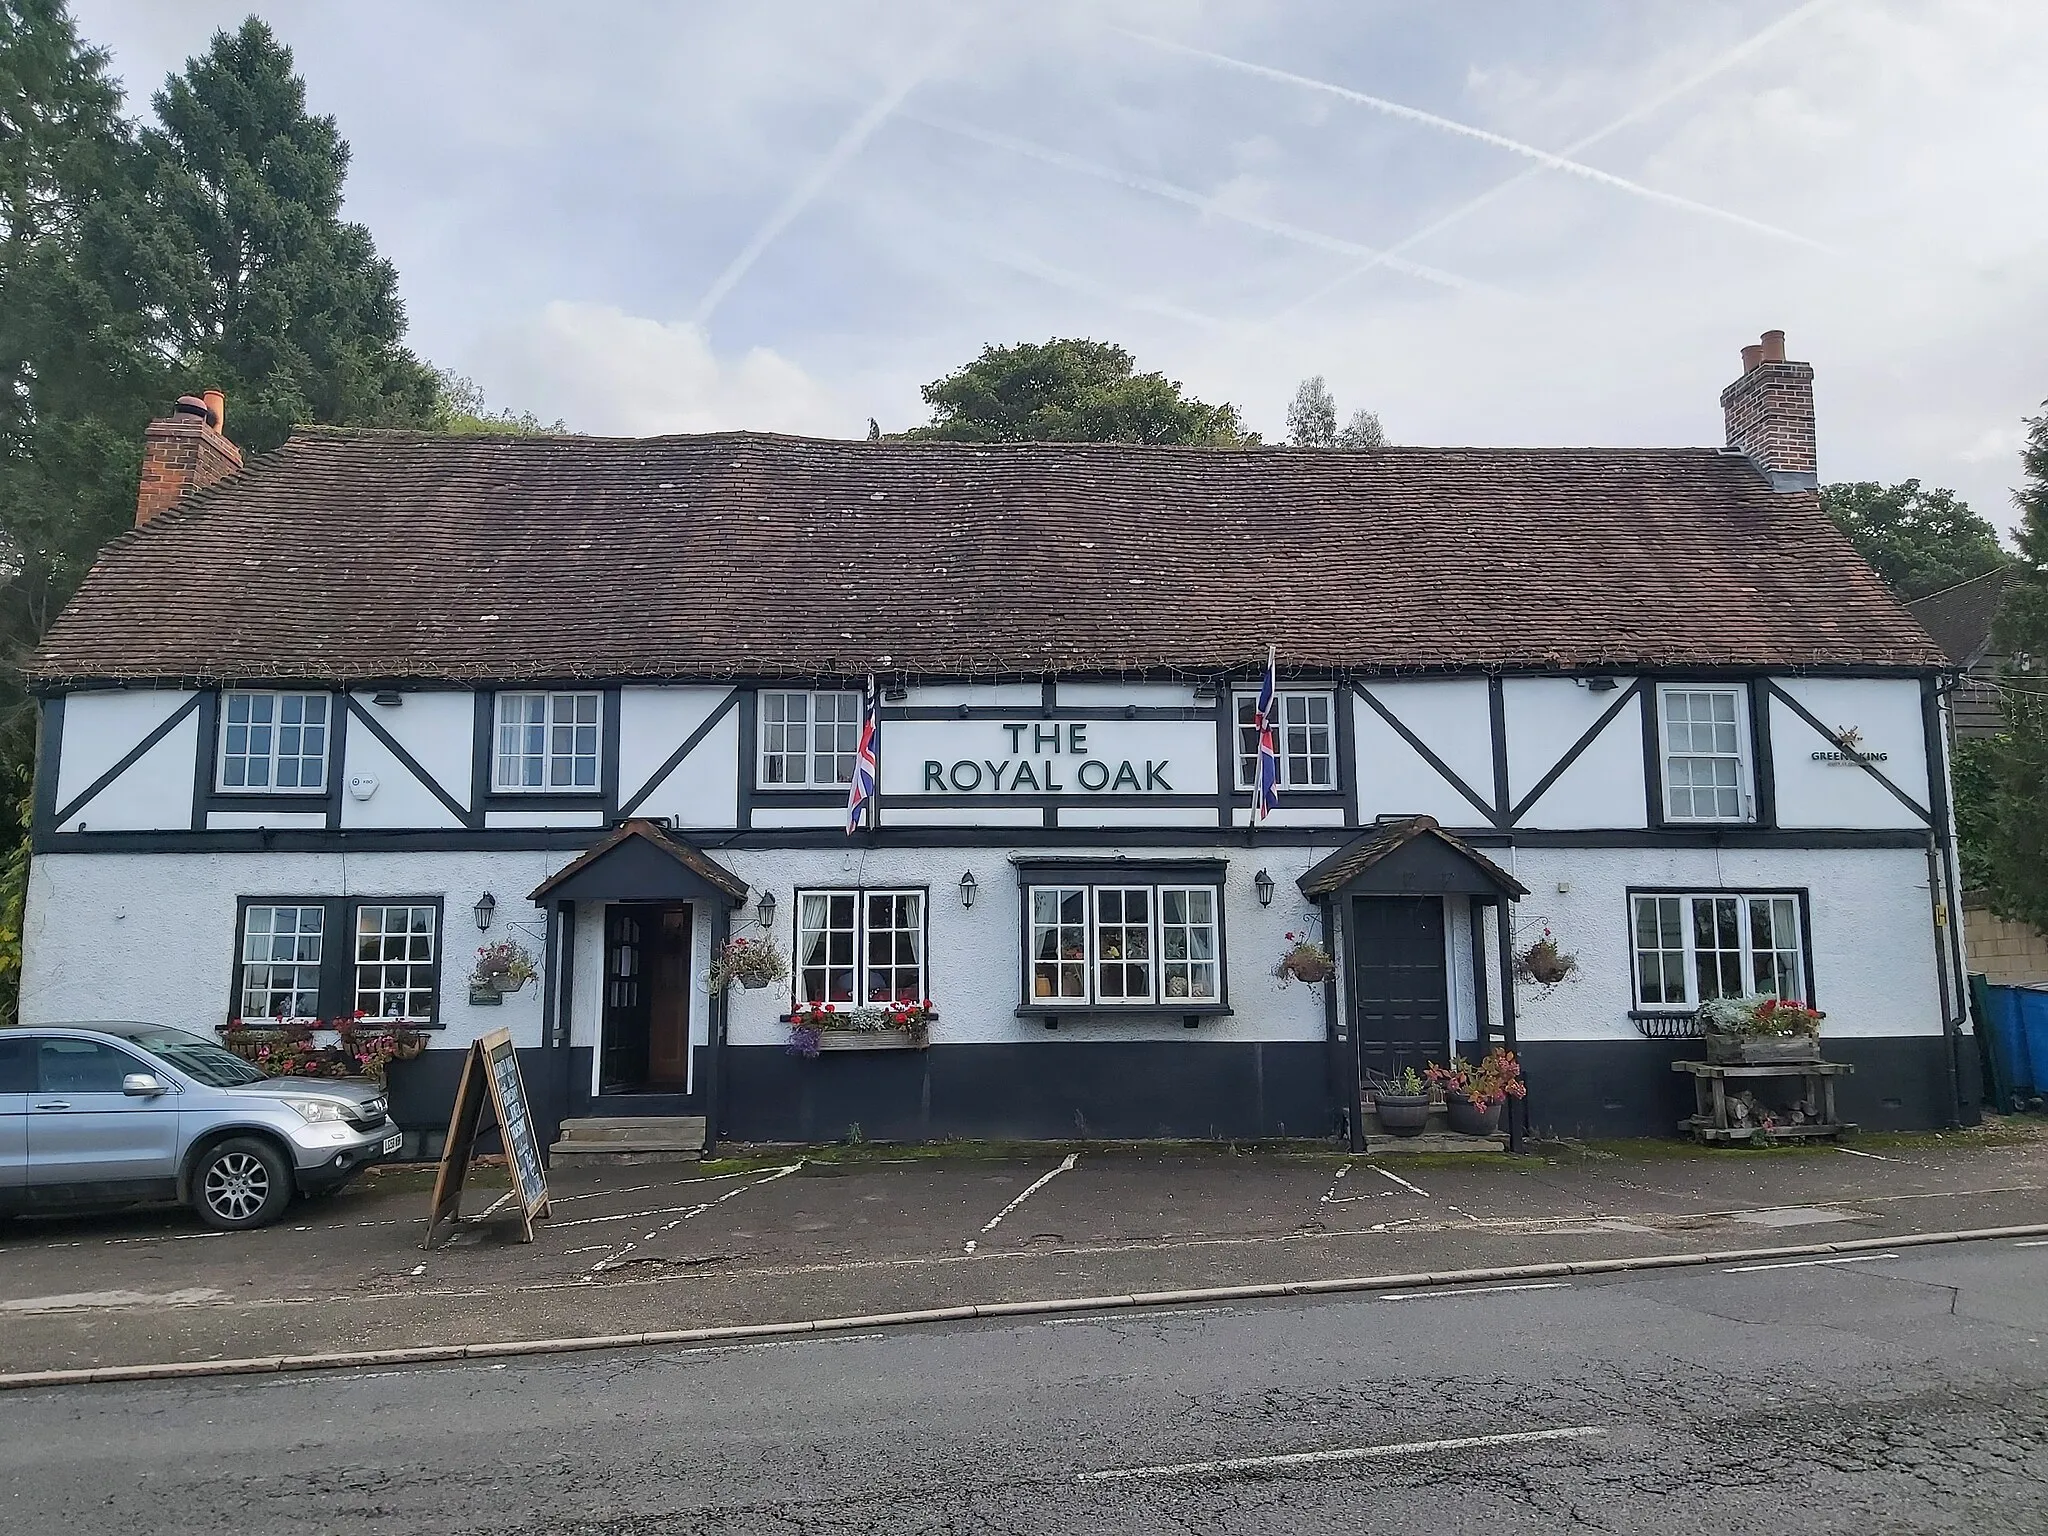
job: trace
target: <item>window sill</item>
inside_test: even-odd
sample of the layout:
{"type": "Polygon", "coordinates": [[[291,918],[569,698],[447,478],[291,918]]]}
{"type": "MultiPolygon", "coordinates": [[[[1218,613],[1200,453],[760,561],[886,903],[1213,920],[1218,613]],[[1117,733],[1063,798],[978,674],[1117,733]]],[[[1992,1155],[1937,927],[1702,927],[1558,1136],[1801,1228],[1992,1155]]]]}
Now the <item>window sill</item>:
{"type": "Polygon", "coordinates": [[[1231,1016],[1235,1011],[1227,1004],[1213,1002],[1181,1006],[1155,1003],[1128,1005],[1098,1003],[1062,1005],[1022,1004],[1013,1011],[1019,1019],[1038,1019],[1047,1029],[1057,1029],[1064,1018],[1088,1022],[1124,1020],[1153,1022],[1177,1019],[1187,1028],[1197,1028],[1202,1019],[1231,1016]]]}

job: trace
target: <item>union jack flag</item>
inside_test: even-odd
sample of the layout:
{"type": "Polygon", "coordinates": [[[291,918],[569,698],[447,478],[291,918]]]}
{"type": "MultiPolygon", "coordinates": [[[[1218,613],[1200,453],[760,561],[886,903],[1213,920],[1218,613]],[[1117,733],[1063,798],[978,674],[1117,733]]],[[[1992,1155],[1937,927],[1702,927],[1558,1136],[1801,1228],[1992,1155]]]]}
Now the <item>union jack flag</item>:
{"type": "Polygon", "coordinates": [[[879,731],[879,699],[874,679],[871,674],[866,681],[863,716],[849,795],[846,832],[850,836],[868,820],[870,804],[877,800],[877,762],[879,731]]]}
{"type": "Polygon", "coordinates": [[[1276,647],[1269,646],[1267,666],[1263,675],[1255,709],[1255,724],[1257,735],[1257,761],[1255,785],[1255,818],[1263,821],[1278,805],[1279,775],[1276,729],[1277,694],[1276,647]]]}

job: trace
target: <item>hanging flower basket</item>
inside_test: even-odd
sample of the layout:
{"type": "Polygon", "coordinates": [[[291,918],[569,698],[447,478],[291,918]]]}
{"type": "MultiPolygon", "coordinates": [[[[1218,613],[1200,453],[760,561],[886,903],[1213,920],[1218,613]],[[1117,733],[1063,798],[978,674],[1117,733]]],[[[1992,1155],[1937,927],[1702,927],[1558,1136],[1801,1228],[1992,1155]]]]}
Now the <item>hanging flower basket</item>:
{"type": "Polygon", "coordinates": [[[490,990],[502,994],[514,993],[538,973],[533,954],[516,942],[505,941],[478,948],[470,984],[473,990],[490,990]]]}
{"type": "Polygon", "coordinates": [[[1572,978],[1580,968],[1576,955],[1562,950],[1547,925],[1540,936],[1515,956],[1515,973],[1518,979],[1549,990],[1572,978]]]}
{"type": "Polygon", "coordinates": [[[788,973],[787,963],[773,939],[733,938],[718,950],[713,959],[707,977],[709,989],[714,992],[722,991],[736,982],[745,989],[758,990],[786,977],[788,973]]]}
{"type": "Polygon", "coordinates": [[[1334,974],[1334,960],[1325,948],[1305,937],[1289,933],[1284,936],[1289,946],[1276,965],[1274,973],[1283,987],[1296,980],[1313,985],[1326,981],[1334,974]]]}

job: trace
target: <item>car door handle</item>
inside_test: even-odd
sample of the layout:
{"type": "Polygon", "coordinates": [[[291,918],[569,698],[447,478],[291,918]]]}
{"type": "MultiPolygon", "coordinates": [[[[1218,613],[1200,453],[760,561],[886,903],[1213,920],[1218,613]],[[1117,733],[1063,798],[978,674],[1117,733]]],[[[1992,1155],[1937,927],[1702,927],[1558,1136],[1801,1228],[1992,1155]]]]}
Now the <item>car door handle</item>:
{"type": "Polygon", "coordinates": [[[72,1107],[69,1101],[50,1101],[33,1106],[39,1110],[68,1110],[72,1107]]]}

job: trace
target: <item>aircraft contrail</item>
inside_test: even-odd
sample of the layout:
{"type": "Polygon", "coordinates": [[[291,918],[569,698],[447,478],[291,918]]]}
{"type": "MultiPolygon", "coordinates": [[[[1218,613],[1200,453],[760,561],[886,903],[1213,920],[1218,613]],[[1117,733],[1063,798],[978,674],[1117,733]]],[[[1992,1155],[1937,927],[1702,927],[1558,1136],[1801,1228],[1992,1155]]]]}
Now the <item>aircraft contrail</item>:
{"type": "Polygon", "coordinates": [[[703,327],[721,303],[771,245],[800,214],[959,41],[973,21],[968,16],[927,50],[909,71],[901,76],[845,130],[820,162],[801,179],[722,272],[702,297],[692,318],[695,325],[703,327]]]}
{"type": "MultiPolygon", "coordinates": [[[[1562,156],[1571,157],[1638,122],[1720,74],[1818,12],[1836,5],[1839,0],[1809,0],[1673,85],[1559,151],[1562,156]]],[[[1521,184],[1547,173],[1550,167],[1538,164],[1515,174],[1449,211],[1389,247],[1387,254],[1398,255],[1481,209],[1521,184]]],[[[1278,324],[1380,266],[1376,257],[1346,270],[1274,314],[1264,324],[1278,324]]]]}
{"type": "Polygon", "coordinates": [[[1386,268],[1458,290],[1499,293],[1498,289],[1431,266],[1409,261],[1371,247],[1296,225],[1220,205],[1206,195],[1178,185],[1085,160],[1036,143],[935,115],[905,112],[905,120],[1034,159],[1067,170],[1194,207],[1207,214],[1320,249],[1364,259],[1378,259],[1386,268]]]}
{"type": "Polygon", "coordinates": [[[1386,99],[1320,80],[1124,28],[1111,29],[1156,48],[1196,58],[1239,71],[1332,95],[1396,118],[1434,128],[1536,160],[1543,168],[1565,172],[1665,205],[1734,224],[1773,237],[1832,253],[1832,248],[1808,236],[1745,215],[1643,185],[1512,138],[1386,99]]]}
{"type": "Polygon", "coordinates": [[[1223,319],[1177,305],[1168,300],[1125,293],[1017,250],[978,242],[968,242],[963,245],[980,259],[1087,298],[1218,331],[1247,329],[1244,321],[1223,319]]]}

